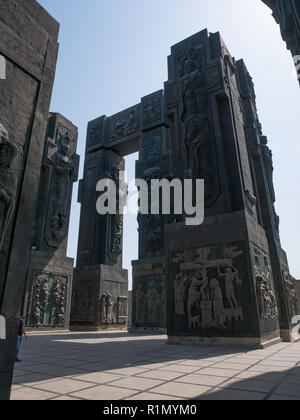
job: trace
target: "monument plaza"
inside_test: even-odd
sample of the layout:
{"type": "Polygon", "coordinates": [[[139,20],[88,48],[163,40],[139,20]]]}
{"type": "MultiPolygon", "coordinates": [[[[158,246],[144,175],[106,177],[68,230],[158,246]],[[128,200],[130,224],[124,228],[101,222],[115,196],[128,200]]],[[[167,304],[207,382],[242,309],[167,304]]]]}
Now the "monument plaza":
{"type": "MultiPolygon", "coordinates": [[[[173,399],[299,399],[299,306],[297,290],[280,237],[280,221],[277,213],[273,155],[259,117],[254,82],[243,59],[234,59],[219,32],[212,33],[205,29],[173,46],[168,59],[168,80],[135,105],[112,116],[102,115],[88,123],[85,156],[77,155],[78,128],[59,112],[49,111],[57,59],[59,25],[35,0],[0,0],[0,55],[2,66],[0,88],[0,312],[3,325],[0,343],[0,399],[35,399],[164,400],[173,399]],[[151,211],[138,213],[139,257],[133,263],[133,291],[128,295],[128,271],[123,268],[123,248],[130,239],[124,236],[124,218],[120,203],[128,193],[121,175],[125,168],[125,157],[137,152],[136,179],[145,185],[143,202],[151,211]],[[83,176],[79,183],[78,201],[81,207],[77,262],[67,256],[67,249],[73,184],[78,181],[80,158],[84,166],[83,176]],[[20,315],[24,316],[31,340],[24,348],[24,361],[14,367],[20,315]],[[99,201],[110,185],[116,186],[115,210],[99,213],[99,201]],[[155,186],[162,181],[156,197],[163,196],[154,209],[150,204],[155,186]],[[178,182],[180,195],[172,188],[178,182]],[[187,208],[188,184],[191,199],[187,208]]],[[[300,2],[296,0],[279,1],[264,1],[271,9],[299,70],[300,2]]]]}

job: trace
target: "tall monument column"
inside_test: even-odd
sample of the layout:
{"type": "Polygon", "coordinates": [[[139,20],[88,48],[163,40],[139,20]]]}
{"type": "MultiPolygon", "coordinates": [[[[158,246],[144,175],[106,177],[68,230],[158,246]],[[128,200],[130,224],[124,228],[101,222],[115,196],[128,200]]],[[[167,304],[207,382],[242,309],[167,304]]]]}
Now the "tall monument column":
{"type": "Polygon", "coordinates": [[[112,327],[127,328],[128,302],[128,272],[122,269],[123,230],[123,216],[118,213],[114,215],[99,215],[96,210],[96,204],[99,194],[96,190],[97,181],[109,178],[119,186],[119,172],[124,170],[124,159],[116,152],[102,148],[94,148],[92,152],[88,150],[93,142],[95,134],[101,135],[104,120],[103,118],[90,123],[88,130],[87,149],[84,172],[84,179],[80,181],[79,192],[79,201],[82,205],[80,223],[77,267],[74,273],[74,278],[71,313],[71,329],[95,330],[112,327]]]}
{"type": "Polygon", "coordinates": [[[73,124],[60,114],[52,113],[49,116],[39,188],[31,246],[30,263],[27,274],[27,288],[25,304],[26,318],[26,326],[30,328],[68,328],[69,321],[74,260],[66,257],[73,184],[78,179],[79,157],[76,153],[78,134],[77,129],[73,124]]]}
{"type": "Polygon", "coordinates": [[[288,49],[291,53],[295,63],[298,76],[299,84],[300,82],[300,0],[263,0],[264,3],[271,8],[273,16],[276,21],[280,26],[281,34],[283,39],[286,43],[288,49]]]}
{"type": "MultiPolygon", "coordinates": [[[[166,330],[166,292],[164,238],[164,226],[171,222],[171,215],[153,214],[144,215],[138,214],[139,234],[139,261],[132,261],[133,271],[133,297],[132,332],[151,330],[166,330]]],[[[139,159],[136,164],[136,178],[147,181],[149,197],[148,205],[151,206],[151,180],[156,179],[160,180],[164,178],[172,179],[169,128],[170,124],[166,117],[164,92],[161,90],[141,99],[143,132],[141,138],[139,159]]]]}
{"type": "Polygon", "coordinates": [[[21,313],[26,282],[26,274],[30,256],[31,237],[35,211],[47,121],[57,58],[59,25],[35,0],[15,0],[1,1],[0,26],[0,54],[5,60],[6,78],[0,80],[0,210],[0,315],[6,318],[6,340],[0,340],[0,400],[9,399],[15,357],[19,320],[21,313]]]}
{"type": "Polygon", "coordinates": [[[258,199],[257,207],[259,223],[264,227],[267,237],[269,245],[272,269],[273,273],[278,305],[281,335],[284,341],[291,341],[292,318],[297,314],[297,299],[293,281],[289,272],[289,268],[287,256],[281,246],[280,237],[280,219],[275,210],[276,196],[273,181],[273,155],[268,145],[268,139],[263,134],[257,111],[256,98],[253,81],[242,59],[237,62],[237,67],[240,93],[243,101],[243,105],[247,146],[255,189],[255,194],[258,199]]]}
{"type": "Polygon", "coordinates": [[[139,151],[139,159],[136,165],[136,177],[147,182],[149,188],[152,180],[205,180],[204,198],[205,218],[203,225],[187,226],[185,214],[175,214],[176,206],[170,203],[170,214],[163,214],[161,206],[155,214],[139,214],[139,260],[133,262],[132,331],[167,328],[169,343],[187,343],[216,342],[261,347],[265,347],[282,341],[292,341],[292,320],[295,313],[296,294],[290,276],[287,258],[280,245],[279,218],[276,213],[272,155],[258,119],[253,82],[242,60],[237,62],[230,54],[219,33],[210,33],[204,30],[172,47],[169,59],[169,77],[164,89],[144,97],[139,104],[108,118],[104,116],[89,123],[84,178],[80,186],[79,200],[82,204],[80,237],[72,307],[72,326],[94,328],[119,324],[119,302],[127,285],[121,263],[122,217],[110,215],[102,216],[96,214],[97,182],[104,177],[117,181],[117,172],[123,169],[123,156],[139,151]]]}
{"type": "Polygon", "coordinates": [[[291,325],[294,304],[287,259],[280,246],[277,216],[275,212],[275,195],[272,178],[273,170],[270,151],[263,136],[256,133],[254,149],[250,129],[251,124],[259,128],[253,83],[242,62],[236,62],[231,56],[220,35],[203,31],[174,46],[169,61],[169,79],[165,88],[169,119],[177,124],[173,130],[178,132],[180,147],[176,150],[174,141],[172,151],[172,162],[182,162],[182,177],[203,178],[205,182],[205,221],[200,227],[187,227],[184,222],[173,224],[165,227],[165,241],[168,311],[168,335],[170,343],[185,343],[216,342],[263,347],[279,342],[282,338],[286,341],[292,341],[291,325]]]}

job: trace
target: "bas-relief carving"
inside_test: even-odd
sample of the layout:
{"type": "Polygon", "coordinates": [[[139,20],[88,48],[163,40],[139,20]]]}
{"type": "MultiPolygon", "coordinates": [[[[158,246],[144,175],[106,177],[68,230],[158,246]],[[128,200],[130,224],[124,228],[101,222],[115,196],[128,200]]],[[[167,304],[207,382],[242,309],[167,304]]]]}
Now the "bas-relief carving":
{"type": "Polygon", "coordinates": [[[137,130],[139,125],[138,122],[138,114],[136,109],[134,109],[130,111],[125,111],[124,113],[120,114],[116,117],[111,118],[111,139],[115,139],[128,136],[128,135],[132,134],[137,130]]]}
{"type": "Polygon", "coordinates": [[[236,295],[236,289],[242,285],[238,270],[234,266],[234,260],[244,253],[235,247],[229,247],[225,246],[223,249],[223,258],[215,259],[209,258],[212,253],[212,248],[208,247],[197,250],[195,259],[191,262],[186,262],[184,254],[178,254],[173,256],[172,261],[176,264],[180,271],[175,276],[174,284],[175,314],[184,317],[188,320],[189,330],[198,329],[226,329],[226,323],[230,324],[233,320],[238,321],[243,320],[243,308],[236,295]]]}
{"type": "Polygon", "coordinates": [[[166,321],[166,288],[164,282],[159,282],[149,279],[151,280],[145,281],[144,279],[143,283],[138,283],[135,294],[136,319],[136,323],[151,324],[164,324],[166,321]]]}
{"type": "Polygon", "coordinates": [[[276,197],[274,185],[273,174],[274,176],[273,156],[272,152],[268,146],[268,140],[266,136],[261,136],[261,146],[263,162],[265,171],[270,198],[273,206],[273,215],[275,227],[275,232],[278,240],[279,238],[279,233],[280,219],[276,212],[275,207],[276,197]]]}
{"type": "Polygon", "coordinates": [[[208,112],[208,92],[205,74],[205,64],[204,49],[201,47],[193,47],[188,49],[179,59],[180,71],[179,69],[180,85],[180,93],[182,102],[181,105],[182,119],[185,120],[188,116],[202,114],[207,116],[208,112]]]}
{"type": "Polygon", "coordinates": [[[184,316],[185,314],[185,294],[187,286],[187,285],[189,281],[188,275],[185,273],[181,272],[175,276],[174,286],[175,304],[175,311],[176,315],[184,316]]]}
{"type": "Polygon", "coordinates": [[[253,246],[254,250],[254,275],[259,313],[261,320],[274,320],[278,318],[278,310],[273,281],[272,271],[270,263],[269,256],[264,252],[258,248],[253,246]]]}
{"type": "Polygon", "coordinates": [[[115,215],[110,215],[110,237],[108,255],[110,259],[115,264],[122,253],[123,226],[123,216],[119,210],[119,204],[122,199],[119,194],[124,195],[127,193],[126,186],[121,180],[120,175],[121,167],[112,165],[111,172],[111,177],[115,182],[118,190],[117,197],[117,202],[116,206],[117,212],[115,215]]]}
{"type": "Polygon", "coordinates": [[[145,232],[145,241],[144,245],[148,253],[149,252],[156,252],[160,251],[163,247],[164,243],[164,233],[162,217],[159,215],[144,215],[145,221],[145,226],[144,224],[145,232]]]}
{"type": "Polygon", "coordinates": [[[65,276],[47,273],[36,274],[32,285],[29,302],[28,312],[29,316],[28,322],[28,326],[41,327],[51,326],[64,327],[66,322],[66,311],[69,288],[69,278],[65,276]]]}
{"type": "Polygon", "coordinates": [[[125,323],[127,319],[128,315],[128,297],[124,296],[119,296],[115,302],[111,293],[104,293],[101,298],[101,314],[100,319],[102,324],[108,325],[112,324],[125,323]]]}
{"type": "Polygon", "coordinates": [[[128,297],[124,296],[119,296],[117,300],[117,309],[118,319],[119,323],[122,319],[125,319],[126,320],[128,316],[128,297]]]}
{"type": "Polygon", "coordinates": [[[275,203],[276,199],[274,186],[273,177],[274,170],[273,161],[273,156],[272,152],[268,146],[268,141],[267,137],[263,136],[261,136],[261,147],[264,166],[266,174],[269,192],[272,203],[275,203]]]}
{"type": "Polygon", "coordinates": [[[101,298],[101,322],[104,324],[112,324],[113,322],[113,315],[114,303],[111,294],[103,294],[101,298]]]}
{"type": "Polygon", "coordinates": [[[162,112],[162,108],[161,93],[155,95],[153,95],[143,99],[142,103],[143,109],[143,125],[146,126],[150,124],[161,120],[162,112]]]}
{"type": "Polygon", "coordinates": [[[13,143],[9,140],[9,136],[4,127],[0,124],[0,194],[0,251],[2,251],[4,247],[4,243],[10,226],[15,208],[18,178],[16,171],[12,167],[12,162],[17,152],[16,148],[13,143]]]}
{"type": "Polygon", "coordinates": [[[83,286],[76,288],[73,292],[72,297],[71,320],[73,322],[91,322],[95,321],[95,316],[96,304],[95,302],[96,290],[94,286],[83,286]]]}
{"type": "Polygon", "coordinates": [[[219,192],[219,187],[218,170],[216,158],[216,151],[213,134],[210,125],[209,91],[206,78],[206,73],[204,47],[192,47],[185,51],[181,57],[178,57],[180,94],[181,116],[183,126],[184,146],[187,163],[186,177],[205,180],[205,203],[207,207],[213,204],[219,192]]]}
{"type": "Polygon", "coordinates": [[[98,118],[98,119],[89,123],[88,127],[87,146],[90,147],[101,144],[102,138],[102,132],[104,119],[102,118],[98,118]]]}
{"type": "MultiPolygon", "coordinates": [[[[143,245],[146,252],[147,253],[159,252],[163,248],[164,242],[164,221],[162,216],[153,214],[145,215],[138,214],[139,231],[143,233],[143,245]]],[[[155,179],[161,180],[163,177],[163,172],[160,166],[160,144],[162,140],[161,137],[154,137],[147,140],[143,148],[144,170],[143,178],[148,183],[148,205],[150,209],[151,204],[152,188],[151,181],[155,179]]]]}
{"type": "Polygon", "coordinates": [[[48,245],[52,247],[58,247],[65,238],[67,234],[69,215],[69,201],[73,182],[77,181],[78,171],[78,161],[71,153],[72,139],[69,133],[66,133],[58,137],[56,151],[51,158],[50,161],[53,166],[53,170],[51,180],[49,207],[47,219],[46,234],[45,234],[48,245]]]}
{"type": "Polygon", "coordinates": [[[156,314],[157,306],[159,302],[159,295],[157,291],[154,283],[150,282],[148,288],[146,296],[148,315],[148,321],[151,322],[155,322],[156,320],[156,314]]]}
{"type": "Polygon", "coordinates": [[[288,272],[283,270],[284,285],[286,294],[286,298],[288,310],[289,312],[290,320],[297,315],[297,304],[298,306],[297,295],[294,283],[289,273],[288,272]]]}

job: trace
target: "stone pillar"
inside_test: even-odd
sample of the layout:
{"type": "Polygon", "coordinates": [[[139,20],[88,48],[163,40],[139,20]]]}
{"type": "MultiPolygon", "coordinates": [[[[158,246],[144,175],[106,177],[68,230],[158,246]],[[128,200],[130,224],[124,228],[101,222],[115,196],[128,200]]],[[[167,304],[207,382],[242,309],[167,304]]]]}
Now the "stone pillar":
{"type": "Polygon", "coordinates": [[[165,257],[153,257],[151,258],[132,262],[133,268],[132,318],[133,320],[130,332],[157,331],[165,331],[167,319],[166,314],[166,292],[165,269],[165,257]]]}
{"type": "MultiPolygon", "coordinates": [[[[174,114],[168,118],[173,122],[174,131],[178,130],[179,146],[174,143],[171,161],[182,162],[181,171],[183,177],[203,178],[205,182],[205,220],[202,226],[190,227],[182,223],[170,225],[165,228],[165,241],[168,307],[168,334],[170,343],[185,343],[216,342],[261,347],[280,342],[279,314],[275,286],[279,295],[277,276],[278,254],[275,254],[261,218],[261,209],[264,204],[260,199],[252,166],[249,158],[244,103],[240,92],[239,67],[230,54],[219,34],[209,34],[203,31],[174,46],[169,61],[169,80],[166,85],[167,113],[174,114]]],[[[262,182],[266,181],[265,174],[261,174],[262,182]]],[[[268,217],[274,219],[274,215],[269,213],[268,217]]]]}
{"type": "Polygon", "coordinates": [[[281,248],[280,235],[280,219],[275,210],[276,196],[273,181],[273,172],[274,172],[272,152],[268,146],[268,141],[267,137],[263,136],[262,129],[257,111],[256,102],[256,98],[253,81],[242,59],[237,64],[238,75],[240,91],[243,102],[243,106],[245,121],[245,131],[247,142],[247,146],[252,173],[253,180],[255,187],[255,194],[258,198],[257,209],[258,209],[259,223],[264,227],[268,240],[273,274],[280,317],[281,336],[284,341],[291,341],[292,320],[296,313],[296,293],[289,271],[289,267],[286,252],[281,248]]]}
{"type": "Polygon", "coordinates": [[[0,314],[6,318],[7,340],[0,340],[0,400],[9,399],[14,362],[19,320],[23,303],[27,269],[30,256],[31,235],[37,197],[44,143],[58,48],[57,42],[59,25],[35,0],[15,0],[5,1],[1,0],[0,37],[0,54],[5,57],[6,71],[6,80],[0,80],[1,93],[0,112],[0,146],[1,152],[0,177],[0,314]]]}
{"type": "Polygon", "coordinates": [[[298,76],[299,84],[300,82],[300,0],[263,0],[264,3],[271,8],[273,16],[276,21],[280,26],[281,34],[284,41],[286,42],[287,48],[291,53],[295,63],[298,76]]]}
{"type": "Polygon", "coordinates": [[[30,263],[27,274],[26,313],[26,326],[30,328],[68,328],[69,321],[74,260],[66,257],[73,184],[78,179],[79,157],[76,153],[78,135],[77,128],[69,121],[59,114],[51,113],[49,117],[39,189],[34,228],[32,237],[30,263]]]}
{"type": "MultiPolygon", "coordinates": [[[[166,330],[166,292],[164,246],[164,226],[171,222],[171,216],[159,214],[155,215],[151,214],[145,215],[140,214],[138,218],[139,230],[139,260],[133,262],[133,307],[132,332],[151,330],[166,330]]],[[[166,117],[164,91],[159,91],[142,99],[142,135],[139,159],[136,165],[136,178],[145,180],[148,184],[149,200],[148,204],[151,209],[151,179],[171,179],[171,161],[168,132],[169,123],[166,117]]]]}
{"type": "Polygon", "coordinates": [[[165,90],[156,92],[142,99],[141,103],[109,118],[103,116],[89,124],[84,179],[81,183],[79,197],[82,207],[78,260],[72,310],[73,326],[95,328],[117,324],[118,300],[126,283],[122,273],[120,241],[122,234],[122,221],[120,216],[98,216],[95,209],[97,199],[96,182],[103,177],[117,179],[115,173],[122,168],[122,156],[139,151],[140,155],[136,167],[136,176],[146,181],[166,179],[205,179],[204,201],[205,219],[203,225],[190,227],[185,224],[185,214],[175,214],[175,208],[166,216],[160,207],[158,214],[139,215],[139,260],[133,263],[133,299],[132,331],[164,328],[166,316],[170,343],[210,341],[260,347],[291,339],[291,321],[295,308],[295,292],[291,282],[286,255],[281,248],[279,236],[279,219],[276,214],[272,156],[266,140],[259,128],[253,83],[242,61],[236,62],[231,56],[219,33],[211,34],[205,30],[172,47],[169,63],[169,78],[165,85],[165,90]],[[167,317],[164,307],[167,300],[167,317]]]}
{"type": "Polygon", "coordinates": [[[74,276],[71,317],[71,329],[97,330],[112,327],[127,329],[128,301],[128,272],[122,269],[123,220],[122,214],[101,216],[96,212],[96,204],[99,194],[96,190],[97,183],[102,179],[109,178],[115,181],[117,186],[119,185],[119,171],[124,171],[124,159],[116,152],[101,148],[89,153],[89,148],[93,142],[95,130],[92,128],[104,119],[89,123],[86,156],[84,174],[84,179],[80,181],[79,194],[79,201],[82,205],[81,213],[79,239],[77,268],[75,269],[74,276]]]}

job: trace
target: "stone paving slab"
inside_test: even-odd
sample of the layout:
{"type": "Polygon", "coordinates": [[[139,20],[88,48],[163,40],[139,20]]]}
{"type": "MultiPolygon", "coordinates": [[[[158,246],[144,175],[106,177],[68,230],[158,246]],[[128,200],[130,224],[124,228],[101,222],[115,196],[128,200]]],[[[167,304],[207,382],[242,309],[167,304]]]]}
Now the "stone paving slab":
{"type": "Polygon", "coordinates": [[[265,350],[249,350],[216,346],[201,346],[197,347],[166,345],[166,337],[162,335],[133,335],[118,332],[64,333],[57,334],[53,333],[32,334],[23,345],[21,352],[22,362],[15,365],[14,383],[11,396],[11,400],[156,400],[160,401],[179,400],[300,400],[300,343],[290,344],[282,343],[265,350]]]}

